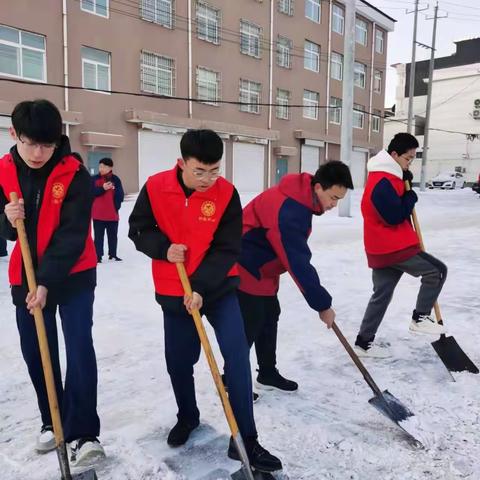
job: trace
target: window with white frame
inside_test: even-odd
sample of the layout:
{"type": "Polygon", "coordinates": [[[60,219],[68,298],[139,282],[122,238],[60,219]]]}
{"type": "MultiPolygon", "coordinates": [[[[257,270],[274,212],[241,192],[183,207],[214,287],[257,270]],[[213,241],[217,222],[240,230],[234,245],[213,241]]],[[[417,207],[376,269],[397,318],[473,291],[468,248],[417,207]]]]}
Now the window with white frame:
{"type": "Polygon", "coordinates": [[[303,117],[305,118],[317,120],[318,118],[319,94],[320,93],[308,90],[304,90],[303,97],[303,117]]]}
{"type": "Polygon", "coordinates": [[[330,123],[339,125],[341,124],[342,114],[342,99],[335,97],[330,97],[329,120],[330,123]]]}
{"type": "Polygon", "coordinates": [[[332,52],[331,57],[331,78],[337,80],[342,81],[343,77],[343,55],[339,54],[335,52],[332,52]]]}
{"type": "Polygon", "coordinates": [[[172,96],[175,94],[175,60],[169,57],[163,56],[148,52],[142,52],[141,57],[141,89],[142,91],[159,95],[172,96]]]}
{"type": "Polygon", "coordinates": [[[108,17],[109,9],[109,0],[81,0],[81,8],[82,10],[99,16],[108,17]]]}
{"type": "Polygon", "coordinates": [[[358,62],[355,62],[354,67],[354,85],[361,88],[365,88],[366,82],[366,65],[358,62]]]}
{"type": "Polygon", "coordinates": [[[220,100],[220,73],[198,66],[196,74],[197,96],[198,99],[212,105],[218,105],[218,101],[220,100]]]}
{"type": "Polygon", "coordinates": [[[315,72],[319,72],[320,66],[320,46],[307,40],[306,39],[304,47],[304,68],[315,72]]]}
{"type": "Polygon", "coordinates": [[[281,119],[288,120],[290,117],[290,111],[289,107],[290,97],[290,91],[282,89],[277,89],[276,104],[277,104],[276,109],[276,118],[281,119]]]}
{"type": "Polygon", "coordinates": [[[218,45],[220,42],[220,38],[219,34],[221,15],[220,10],[209,6],[201,2],[197,2],[196,9],[197,33],[198,38],[218,45]]]}
{"type": "Polygon", "coordinates": [[[174,28],[174,0],[141,0],[141,19],[152,22],[163,26],[167,28],[174,28]]]}
{"type": "Polygon", "coordinates": [[[321,0],[305,0],[305,17],[317,23],[320,23],[321,17],[321,0]]]}
{"type": "Polygon", "coordinates": [[[382,54],[383,54],[384,50],[384,31],[380,30],[377,28],[375,32],[375,49],[377,53],[382,54]]]}
{"type": "Polygon", "coordinates": [[[0,75],[46,82],[46,45],[44,36],[1,25],[0,26],[0,75]]]}
{"type": "Polygon", "coordinates": [[[382,91],[382,78],[383,76],[381,71],[377,70],[375,70],[374,77],[374,84],[373,88],[375,93],[381,93],[382,91]]]}
{"type": "Polygon", "coordinates": [[[355,29],[355,34],[356,42],[363,45],[367,46],[368,28],[367,23],[363,20],[356,18],[355,29]]]}
{"type": "Polygon", "coordinates": [[[365,114],[364,111],[365,110],[364,106],[358,104],[354,104],[353,109],[353,128],[362,129],[363,129],[364,125],[365,114]]]}
{"type": "Polygon", "coordinates": [[[111,89],[110,70],[110,53],[102,50],[88,47],[81,47],[82,69],[82,84],[84,88],[95,90],[104,90],[108,91],[111,89]]]}
{"type": "Polygon", "coordinates": [[[241,53],[259,58],[260,56],[260,51],[261,29],[260,27],[254,24],[247,21],[241,20],[240,24],[240,28],[241,42],[240,40],[241,53]]]}
{"type": "Polygon", "coordinates": [[[291,54],[293,47],[293,42],[289,39],[285,37],[278,36],[277,43],[277,65],[281,67],[287,68],[291,68],[291,54]]]}
{"type": "Polygon", "coordinates": [[[344,22],[345,24],[344,12],[343,8],[338,5],[334,4],[333,3],[332,14],[332,30],[337,33],[341,35],[343,35],[344,31],[344,22]]]}
{"type": "Polygon", "coordinates": [[[240,83],[239,99],[242,103],[240,106],[240,111],[259,114],[260,112],[261,89],[261,85],[262,84],[248,80],[242,79],[241,78],[240,83]]]}
{"type": "Polygon", "coordinates": [[[372,123],[372,132],[379,133],[380,131],[381,114],[382,114],[380,110],[373,110],[372,123]]]}
{"type": "Polygon", "coordinates": [[[294,12],[294,0],[278,0],[278,11],[287,15],[292,16],[293,16],[294,12]]]}

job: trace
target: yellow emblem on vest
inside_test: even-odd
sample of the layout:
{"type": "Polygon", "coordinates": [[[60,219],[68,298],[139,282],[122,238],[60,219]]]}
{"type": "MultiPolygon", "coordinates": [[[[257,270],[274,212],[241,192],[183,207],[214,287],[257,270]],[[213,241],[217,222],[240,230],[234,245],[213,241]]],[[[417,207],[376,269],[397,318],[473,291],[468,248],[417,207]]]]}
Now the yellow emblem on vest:
{"type": "Polygon", "coordinates": [[[216,210],[216,207],[214,202],[210,201],[204,201],[201,207],[201,213],[206,217],[211,217],[215,214],[216,210]]]}
{"type": "Polygon", "coordinates": [[[53,184],[52,190],[52,194],[54,202],[55,203],[61,203],[65,196],[65,188],[63,184],[58,182],[53,184]]]}

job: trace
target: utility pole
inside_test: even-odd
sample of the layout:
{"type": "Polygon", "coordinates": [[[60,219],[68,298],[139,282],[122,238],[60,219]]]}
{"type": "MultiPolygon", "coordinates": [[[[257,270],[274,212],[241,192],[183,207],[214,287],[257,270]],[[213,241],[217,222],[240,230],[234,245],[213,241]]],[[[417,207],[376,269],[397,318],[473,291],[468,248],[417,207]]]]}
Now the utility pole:
{"type": "MultiPolygon", "coordinates": [[[[426,168],[428,155],[429,141],[429,132],[431,112],[431,104],[433,83],[433,79],[435,55],[436,35],[438,15],[438,1],[437,1],[434,12],[433,21],[434,19],[433,28],[431,50],[431,54],[429,66],[429,73],[427,97],[424,139],[422,159],[421,167],[420,188],[421,191],[425,191],[426,185],[426,168]]],[[[446,18],[447,15],[439,18],[446,18]]]]}
{"type": "MultiPolygon", "coordinates": [[[[419,0],[415,0],[414,21],[414,25],[412,45],[412,54],[410,70],[409,89],[408,117],[407,129],[408,133],[412,133],[413,123],[413,110],[414,90],[415,78],[416,56],[417,32],[418,12],[425,10],[429,8],[429,6],[419,11],[419,0]]],[[[406,14],[413,13],[407,10],[406,14]]]]}
{"type": "MultiPolygon", "coordinates": [[[[343,72],[342,103],[341,136],[341,148],[340,157],[342,161],[350,167],[353,145],[353,109],[354,87],[354,70],[355,48],[355,19],[356,15],[355,0],[345,0],[345,24],[344,47],[344,65],[343,72]]],[[[350,217],[351,203],[350,193],[348,191],[346,196],[339,204],[339,217],[350,217]]]]}

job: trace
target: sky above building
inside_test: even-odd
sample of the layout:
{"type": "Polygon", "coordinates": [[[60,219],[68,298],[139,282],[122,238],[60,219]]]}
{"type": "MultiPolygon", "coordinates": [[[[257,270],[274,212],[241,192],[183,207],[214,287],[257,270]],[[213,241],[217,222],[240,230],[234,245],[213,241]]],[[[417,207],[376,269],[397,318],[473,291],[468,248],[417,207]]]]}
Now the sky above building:
{"type": "MultiPolygon", "coordinates": [[[[387,61],[387,75],[385,105],[390,107],[395,103],[396,71],[391,65],[397,63],[407,63],[411,61],[414,16],[413,12],[415,1],[411,0],[369,0],[369,2],[396,20],[395,31],[389,34],[389,39],[387,61]],[[407,10],[413,13],[407,14],[407,10]]],[[[449,16],[438,20],[437,33],[436,57],[447,56],[455,53],[455,46],[454,41],[480,37],[480,0],[451,0],[445,1],[439,0],[439,16],[449,16]]],[[[435,2],[420,1],[419,9],[429,8],[419,13],[418,20],[417,41],[427,45],[431,45],[433,24],[433,17],[435,2]],[[432,19],[427,21],[427,16],[432,19]]],[[[430,59],[430,50],[416,46],[416,61],[430,59]]]]}

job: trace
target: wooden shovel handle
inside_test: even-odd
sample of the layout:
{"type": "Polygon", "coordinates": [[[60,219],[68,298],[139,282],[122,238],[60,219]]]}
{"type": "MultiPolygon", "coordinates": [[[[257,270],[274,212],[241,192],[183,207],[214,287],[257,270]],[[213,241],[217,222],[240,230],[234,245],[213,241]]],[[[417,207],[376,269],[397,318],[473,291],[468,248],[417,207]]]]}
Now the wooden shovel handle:
{"type": "MultiPolygon", "coordinates": [[[[43,313],[39,306],[34,309],[34,317],[45,381],[55,437],[57,446],[64,443],[64,437],[57,397],[51,359],[45,327],[43,313]]],[[[16,228],[21,250],[29,291],[30,293],[35,294],[37,290],[37,286],[30,249],[23,219],[17,219],[16,224],[16,228]]],[[[18,196],[15,191],[10,194],[10,199],[13,203],[18,201],[18,196]]]]}
{"type": "MultiPolygon", "coordinates": [[[[235,438],[239,432],[238,426],[233,413],[216,361],[198,309],[194,309],[191,314],[192,314],[197,331],[203,348],[213,377],[217,390],[220,396],[227,421],[231,431],[232,436],[235,438]]],[[[183,263],[176,263],[178,272],[185,294],[190,296],[192,295],[192,291],[185,267],[183,263]]]]}
{"type": "MultiPolygon", "coordinates": [[[[426,251],[424,244],[419,222],[415,209],[414,207],[411,215],[414,227],[417,234],[422,252],[426,251]]],[[[437,300],[434,305],[434,309],[436,317],[437,323],[443,326],[443,321],[439,305],[437,300]]],[[[405,187],[407,191],[411,190],[409,181],[405,181],[405,187]]]]}

